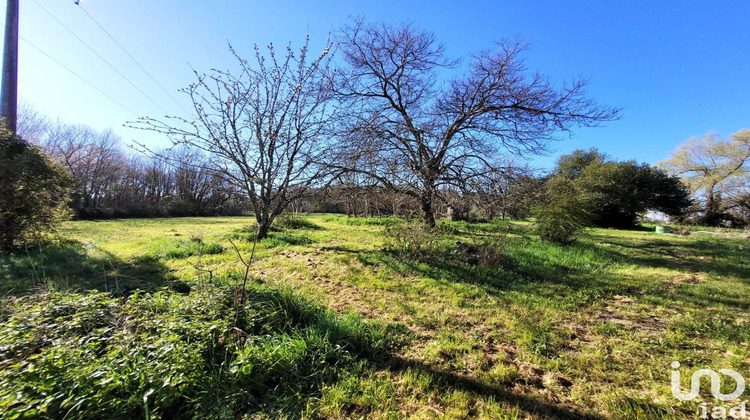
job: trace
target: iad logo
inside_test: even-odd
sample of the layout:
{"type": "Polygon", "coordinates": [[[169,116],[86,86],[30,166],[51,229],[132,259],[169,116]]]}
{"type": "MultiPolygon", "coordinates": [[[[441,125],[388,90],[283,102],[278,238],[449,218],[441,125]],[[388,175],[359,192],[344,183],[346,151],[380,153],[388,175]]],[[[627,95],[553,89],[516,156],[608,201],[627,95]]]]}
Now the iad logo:
{"type": "Polygon", "coordinates": [[[721,387],[721,379],[719,375],[716,371],[709,369],[702,369],[698,370],[692,374],[690,392],[686,393],[681,392],[680,385],[680,380],[681,376],[679,371],[680,363],[675,361],[671,365],[673,369],[671,375],[671,389],[673,396],[681,401],[688,401],[693,399],[699,395],[700,389],[700,378],[707,375],[711,381],[711,394],[717,399],[721,401],[729,401],[738,398],[744,393],[746,384],[744,378],[736,371],[729,369],[720,369],[719,372],[734,379],[736,383],[736,387],[734,391],[726,395],[720,391],[721,387]]]}
{"type": "MultiPolygon", "coordinates": [[[[673,396],[682,401],[688,401],[698,397],[700,390],[700,381],[701,377],[706,376],[710,378],[711,394],[717,399],[721,401],[729,401],[737,398],[741,396],[745,390],[745,379],[737,372],[730,369],[720,369],[719,372],[734,379],[736,386],[733,392],[727,394],[721,393],[721,379],[719,375],[716,371],[709,369],[700,369],[693,373],[691,377],[690,393],[682,393],[680,387],[680,380],[681,376],[679,371],[680,363],[675,361],[671,365],[673,369],[671,375],[671,388],[673,396]]],[[[719,406],[710,406],[706,403],[700,404],[700,419],[725,419],[729,418],[742,419],[747,418],[747,402],[742,402],[741,404],[730,408],[719,406]]]]}

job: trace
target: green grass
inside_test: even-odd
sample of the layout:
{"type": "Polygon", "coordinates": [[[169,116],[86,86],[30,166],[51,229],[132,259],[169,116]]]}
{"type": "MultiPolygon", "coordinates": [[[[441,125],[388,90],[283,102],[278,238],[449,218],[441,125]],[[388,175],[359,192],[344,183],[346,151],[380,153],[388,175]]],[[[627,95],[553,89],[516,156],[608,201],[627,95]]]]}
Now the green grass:
{"type": "Polygon", "coordinates": [[[280,413],[294,414],[307,410],[307,400],[318,397],[323,386],[360,370],[364,361],[377,362],[384,352],[388,334],[385,328],[377,324],[365,324],[355,317],[339,317],[295,294],[273,288],[254,286],[247,291],[248,299],[235,318],[238,303],[233,289],[201,286],[187,295],[164,290],[149,294],[134,294],[125,299],[117,299],[103,293],[72,294],[53,292],[29,296],[3,304],[0,358],[4,361],[0,390],[0,406],[5,416],[100,418],[177,417],[230,418],[249,412],[261,413],[273,418],[280,413]]]}
{"type": "Polygon", "coordinates": [[[155,245],[151,249],[145,256],[156,259],[184,259],[192,256],[220,254],[224,252],[223,246],[217,243],[206,243],[198,238],[192,238],[188,240],[169,240],[155,245]]]}
{"type": "Polygon", "coordinates": [[[238,217],[71,222],[63,227],[62,240],[41,249],[0,257],[2,340],[2,376],[9,385],[4,402],[21,395],[38,405],[53,397],[47,408],[61,417],[82,398],[90,416],[142,416],[147,412],[166,417],[255,415],[260,417],[473,418],[694,418],[700,402],[718,403],[707,394],[692,402],[680,403],[670,394],[670,362],[679,360],[684,381],[698,368],[732,368],[750,379],[750,264],[748,235],[739,231],[710,235],[671,236],[642,231],[588,229],[567,247],[538,241],[528,222],[441,222],[436,232],[415,255],[399,252],[384,234],[402,221],[386,218],[366,219],[314,214],[279,227],[258,244],[240,337],[232,333],[240,265],[229,238],[248,257],[252,244],[251,219],[238,217]],[[102,370],[112,380],[97,394],[97,380],[78,379],[102,370]],[[155,387],[152,378],[184,377],[175,387],[155,387]],[[168,257],[197,244],[211,244],[212,253],[196,248],[175,258],[168,257]],[[43,370],[27,371],[41,357],[43,370]],[[174,353],[159,353],[164,345],[173,345],[174,353]],[[67,371],[54,363],[74,363],[67,371]],[[22,348],[8,356],[8,348],[22,348]]]}

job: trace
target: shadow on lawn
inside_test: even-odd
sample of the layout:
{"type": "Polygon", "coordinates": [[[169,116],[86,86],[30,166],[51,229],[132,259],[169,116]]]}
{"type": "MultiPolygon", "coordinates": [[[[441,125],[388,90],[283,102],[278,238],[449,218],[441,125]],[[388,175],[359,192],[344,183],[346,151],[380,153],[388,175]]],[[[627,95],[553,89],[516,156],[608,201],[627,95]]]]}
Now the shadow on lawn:
{"type": "Polygon", "coordinates": [[[507,291],[519,291],[540,294],[551,293],[549,297],[564,298],[566,294],[560,288],[567,289],[569,293],[590,291],[593,296],[603,293],[625,293],[632,287],[620,282],[615,282],[600,273],[592,273],[590,268],[572,267],[521,248],[502,256],[494,266],[486,266],[467,260],[466,255],[454,252],[448,252],[420,261],[415,261],[401,257],[396,253],[388,251],[371,251],[335,250],[357,254],[358,260],[366,265],[376,266],[381,265],[398,272],[407,272],[420,276],[449,282],[470,284],[482,287],[487,294],[498,296],[507,291]],[[555,284],[555,290],[548,287],[555,284]]]}
{"type": "Polygon", "coordinates": [[[750,285],[750,260],[747,259],[748,251],[743,249],[746,245],[740,244],[735,240],[726,239],[721,241],[711,240],[699,240],[691,242],[677,243],[659,239],[649,240],[642,243],[635,244],[606,237],[593,237],[600,245],[591,245],[607,253],[614,259],[630,264],[655,268],[664,268],[677,271],[700,272],[712,273],[721,276],[730,276],[738,278],[750,285]]]}
{"type": "Polygon", "coordinates": [[[184,289],[186,285],[171,281],[168,268],[157,259],[139,258],[133,261],[124,261],[105,251],[97,248],[89,249],[82,243],[70,240],[61,240],[50,244],[6,255],[0,255],[0,276],[4,277],[0,290],[0,296],[21,295],[28,293],[39,287],[48,287],[58,290],[80,291],[85,290],[97,290],[119,295],[128,294],[135,290],[153,291],[165,286],[180,286],[175,289],[184,289]]]}
{"type": "Polygon", "coordinates": [[[609,236],[591,235],[566,247],[534,244],[521,239],[499,259],[497,266],[487,267],[467,260],[467,256],[454,249],[430,255],[418,261],[400,257],[397,253],[388,251],[360,251],[333,247],[332,251],[353,254],[365,265],[387,267],[393,271],[408,273],[445,282],[477,285],[490,295],[503,296],[505,291],[513,291],[545,298],[563,305],[578,305],[591,303],[608,296],[646,293],[650,295],[700,304],[708,302],[744,308],[748,307],[748,300],[705,290],[709,286],[684,287],[679,283],[666,282],[665,279],[644,277],[634,278],[617,271],[611,271],[611,267],[632,265],[650,268],[663,268],[685,273],[685,284],[692,286],[699,284],[689,278],[700,272],[735,278],[750,285],[750,261],[743,257],[743,245],[736,241],[704,240],[677,242],[646,236],[638,240],[613,238],[609,236]]]}
{"type": "MultiPolygon", "coordinates": [[[[333,344],[340,345],[350,349],[362,359],[366,359],[375,370],[396,373],[405,373],[408,369],[430,377],[428,389],[444,395],[450,395],[455,391],[462,391],[472,394],[475,398],[490,399],[510,405],[535,418],[562,419],[600,419],[605,417],[582,411],[576,407],[553,403],[539,396],[512,391],[501,385],[492,385],[470,377],[442,370],[416,360],[408,360],[393,354],[394,347],[408,344],[408,338],[405,342],[395,338],[389,346],[381,344],[374,346],[361,334],[362,329],[342,328],[342,324],[336,323],[318,322],[314,325],[325,330],[324,334],[333,344]]],[[[347,413],[356,418],[363,414],[360,410],[366,411],[379,408],[357,405],[352,405],[353,412],[347,413]]],[[[386,326],[386,330],[391,332],[387,335],[398,334],[400,327],[393,330],[386,326]]],[[[305,319],[304,315],[291,317],[305,319]]]]}
{"type": "Polygon", "coordinates": [[[432,379],[432,388],[446,387],[475,394],[480,397],[493,399],[498,402],[504,402],[535,418],[562,419],[603,419],[604,417],[580,411],[574,408],[551,403],[539,397],[511,392],[503,387],[490,385],[471,378],[449,372],[439,370],[420,362],[394,357],[388,361],[387,368],[394,372],[403,372],[410,369],[429,375],[432,379]]]}
{"type": "Polygon", "coordinates": [[[606,237],[597,237],[599,244],[594,246],[609,254],[612,258],[627,264],[660,269],[666,269],[684,273],[684,281],[662,287],[652,291],[654,295],[690,302],[701,305],[711,303],[743,308],[750,308],[750,302],[740,293],[733,297],[721,291],[712,291],[710,283],[706,284],[699,281],[700,273],[712,274],[724,278],[731,277],[746,285],[750,285],[750,261],[746,257],[747,251],[743,249],[744,245],[732,240],[698,240],[693,242],[677,243],[659,239],[650,240],[635,244],[606,237]]]}

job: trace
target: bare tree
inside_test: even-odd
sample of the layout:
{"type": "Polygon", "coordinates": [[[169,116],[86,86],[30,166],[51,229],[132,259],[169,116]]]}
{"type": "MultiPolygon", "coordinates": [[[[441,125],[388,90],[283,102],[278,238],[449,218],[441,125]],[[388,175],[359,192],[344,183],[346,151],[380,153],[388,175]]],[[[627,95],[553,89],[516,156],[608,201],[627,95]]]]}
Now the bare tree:
{"type": "Polygon", "coordinates": [[[49,118],[40,112],[28,102],[20,102],[18,108],[17,134],[22,139],[35,144],[40,144],[43,138],[48,132],[52,128],[52,124],[49,118]]]}
{"type": "Polygon", "coordinates": [[[273,45],[269,43],[266,57],[256,44],[253,64],[242,58],[230,45],[230,50],[239,63],[239,71],[236,75],[228,71],[212,70],[209,75],[196,73],[197,81],[184,90],[192,99],[195,114],[193,118],[169,117],[164,121],[151,118],[143,118],[133,126],[166,134],[175,145],[183,144],[203,150],[215,158],[214,170],[220,170],[236,185],[247,193],[257,220],[259,239],[267,236],[271,223],[291,202],[308,193],[309,188],[326,180],[326,168],[320,164],[327,126],[331,113],[327,106],[331,93],[327,74],[331,55],[329,42],[318,56],[310,57],[309,36],[298,52],[287,46],[283,57],[279,57],[273,45]]]}
{"type": "Polygon", "coordinates": [[[692,194],[704,204],[702,222],[713,224],[721,222],[722,213],[732,207],[741,206],[743,196],[749,193],[750,175],[750,129],[743,129],[731,135],[731,140],[719,140],[714,134],[701,138],[691,138],[677,148],[669,159],[658,164],[670,173],[681,177],[690,188],[692,194]]]}
{"type": "Polygon", "coordinates": [[[73,207],[80,211],[88,212],[94,209],[106,207],[114,197],[113,190],[118,185],[125,170],[126,158],[120,147],[120,138],[113,132],[109,130],[101,132],[84,125],[69,125],[57,123],[53,128],[49,129],[42,139],[41,144],[53,158],[64,166],[74,178],[76,182],[73,192],[73,207]]]}
{"type": "Polygon", "coordinates": [[[392,27],[385,24],[368,24],[358,20],[341,30],[341,48],[348,68],[338,75],[337,89],[351,113],[345,131],[348,156],[338,162],[350,162],[348,169],[366,173],[390,188],[415,197],[420,201],[424,220],[427,225],[435,225],[434,201],[440,188],[449,185],[458,186],[482,172],[504,151],[537,153],[542,151],[557,131],[568,131],[574,126],[593,126],[618,117],[618,110],[598,106],[584,95],[585,81],[578,80],[557,89],[543,76],[526,72],[521,55],[525,49],[525,44],[512,41],[499,44],[497,51],[477,54],[467,74],[455,78],[448,83],[441,83],[443,73],[458,63],[447,58],[443,46],[435,40],[434,35],[411,26],[392,27]]]}

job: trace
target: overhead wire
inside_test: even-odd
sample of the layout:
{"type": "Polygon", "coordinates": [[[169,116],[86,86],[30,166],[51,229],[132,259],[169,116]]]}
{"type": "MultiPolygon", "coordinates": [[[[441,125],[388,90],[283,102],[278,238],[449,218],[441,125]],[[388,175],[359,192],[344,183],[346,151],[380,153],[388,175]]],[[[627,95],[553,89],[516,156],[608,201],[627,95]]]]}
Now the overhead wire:
{"type": "Polygon", "coordinates": [[[27,40],[23,37],[19,35],[19,38],[24,42],[55,63],[72,74],[86,84],[124,109],[131,113],[132,113],[136,118],[140,116],[134,111],[128,107],[93,84],[88,80],[71,69],[34,44],[27,40]]]}
{"type": "Polygon", "coordinates": [[[92,47],[47,9],[41,4],[37,0],[33,0],[37,5],[58,23],[106,64],[126,81],[135,89],[145,97],[158,108],[167,115],[168,112],[146,93],[142,90],[133,82],[92,47]]]}
{"type": "Polygon", "coordinates": [[[181,108],[188,113],[190,112],[178,101],[170,94],[168,90],[164,88],[162,84],[158,82],[154,76],[131,54],[89,13],[82,6],[80,1],[76,1],[75,3],[91,21],[99,27],[127,56],[168,96],[181,108]]]}

